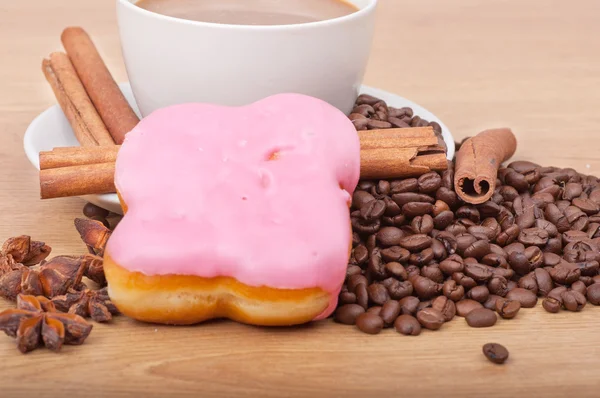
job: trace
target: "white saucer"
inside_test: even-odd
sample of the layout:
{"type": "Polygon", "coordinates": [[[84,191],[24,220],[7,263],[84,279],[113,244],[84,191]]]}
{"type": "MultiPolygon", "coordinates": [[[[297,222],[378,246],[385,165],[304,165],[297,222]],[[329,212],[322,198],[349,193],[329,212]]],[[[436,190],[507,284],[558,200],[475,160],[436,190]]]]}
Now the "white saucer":
{"type": "MultiPolygon", "coordinates": [[[[73,146],[79,145],[70,126],[59,105],[55,105],[37,116],[29,126],[24,137],[24,149],[29,160],[39,171],[39,152],[44,151],[49,151],[56,147],[73,146]]],[[[389,106],[398,107],[411,107],[415,114],[429,121],[436,121],[442,128],[442,134],[448,149],[448,159],[454,158],[455,146],[454,139],[448,128],[433,114],[419,105],[407,99],[385,91],[362,85],[360,92],[372,95],[386,101],[389,106]]],[[[115,213],[121,213],[121,208],[116,194],[105,194],[101,195],[90,195],[81,197],[85,200],[115,213]]],[[[133,94],[129,83],[121,83],[120,87],[128,101],[139,115],[133,94]]]]}

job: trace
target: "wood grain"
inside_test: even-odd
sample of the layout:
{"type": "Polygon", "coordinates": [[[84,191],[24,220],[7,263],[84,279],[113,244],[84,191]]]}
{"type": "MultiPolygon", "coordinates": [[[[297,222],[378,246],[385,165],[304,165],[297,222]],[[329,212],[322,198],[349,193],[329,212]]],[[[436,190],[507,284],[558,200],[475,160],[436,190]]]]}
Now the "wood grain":
{"type": "MultiPolygon", "coordinates": [[[[513,321],[501,321],[492,329],[469,329],[460,318],[438,330],[411,339],[387,330],[377,337],[360,334],[355,329],[326,322],[295,329],[260,329],[220,321],[197,327],[175,328],[140,324],[120,317],[111,325],[96,325],[84,347],[66,347],[60,355],[41,350],[21,356],[10,338],[0,338],[0,397],[30,397],[43,390],[43,397],[76,396],[111,397],[137,396],[270,397],[330,396],[501,397],[520,395],[535,397],[596,397],[599,391],[600,346],[597,342],[600,310],[587,306],[582,313],[546,314],[542,309],[524,310],[513,321]],[[483,358],[480,347],[487,342],[498,342],[507,346],[512,356],[504,366],[493,365],[483,358]]],[[[505,126],[512,127],[520,142],[515,158],[528,159],[546,165],[569,166],[586,173],[600,174],[600,40],[600,2],[593,0],[558,1],[476,0],[381,0],[374,47],[365,82],[412,99],[439,115],[459,139],[487,128],[505,126]]],[[[39,69],[42,57],[60,48],[60,32],[68,25],[83,25],[91,33],[117,82],[127,80],[121,58],[113,1],[41,0],[20,1],[0,0],[0,54],[4,55],[0,78],[0,239],[26,233],[50,243],[56,255],[85,252],[72,223],[84,203],[78,199],[39,200],[37,173],[27,161],[22,149],[23,132],[36,115],[56,102],[39,69]]],[[[0,301],[0,310],[11,305],[0,301]]]]}

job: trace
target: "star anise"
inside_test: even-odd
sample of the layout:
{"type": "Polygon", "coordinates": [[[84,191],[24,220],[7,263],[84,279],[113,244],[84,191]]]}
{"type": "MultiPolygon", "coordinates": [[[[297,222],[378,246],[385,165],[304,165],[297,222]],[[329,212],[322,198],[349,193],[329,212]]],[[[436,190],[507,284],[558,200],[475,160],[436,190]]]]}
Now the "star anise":
{"type": "Polygon", "coordinates": [[[51,247],[40,241],[32,241],[30,236],[23,235],[23,236],[9,238],[3,245],[1,251],[5,257],[11,257],[15,263],[20,263],[26,266],[36,265],[46,258],[47,258],[51,251],[51,247]]]}
{"type": "Polygon", "coordinates": [[[103,258],[92,254],[86,254],[83,258],[83,266],[85,267],[84,276],[85,276],[96,283],[101,287],[107,286],[103,265],[103,258]]]}
{"type": "Polygon", "coordinates": [[[102,222],[84,218],[76,218],[74,221],[75,226],[83,241],[88,247],[91,254],[95,254],[99,256],[103,256],[105,247],[111,234],[111,230],[105,226],[102,222]]]}
{"type": "Polygon", "coordinates": [[[11,300],[15,300],[19,294],[32,295],[37,296],[42,295],[51,298],[56,296],[65,294],[71,288],[79,289],[84,287],[81,282],[85,269],[83,262],[83,257],[63,256],[57,256],[47,262],[43,261],[39,270],[30,269],[18,263],[11,265],[11,270],[0,277],[0,296],[11,300]]]}
{"type": "Polygon", "coordinates": [[[111,301],[106,288],[98,290],[93,290],[87,289],[80,291],[71,289],[67,294],[53,298],[52,301],[58,310],[78,315],[85,318],[90,317],[97,322],[106,322],[111,320],[113,315],[120,313],[111,301]]]}
{"type": "Polygon", "coordinates": [[[17,308],[6,310],[0,313],[0,330],[4,331],[8,336],[16,337],[18,349],[23,353],[31,351],[42,345],[54,351],[60,350],[63,344],[74,345],[81,345],[91,332],[93,326],[77,315],[57,312],[54,304],[46,298],[20,294],[17,298],[17,308]]]}

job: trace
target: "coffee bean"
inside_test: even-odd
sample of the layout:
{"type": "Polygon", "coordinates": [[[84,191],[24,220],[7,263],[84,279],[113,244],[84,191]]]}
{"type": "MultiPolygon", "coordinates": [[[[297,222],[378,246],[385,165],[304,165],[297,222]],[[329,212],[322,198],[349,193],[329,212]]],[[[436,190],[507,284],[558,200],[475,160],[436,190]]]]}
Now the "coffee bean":
{"type": "Polygon", "coordinates": [[[413,316],[405,314],[398,316],[395,322],[394,326],[397,332],[409,336],[418,336],[421,332],[421,325],[417,319],[413,316]]]}
{"type": "Polygon", "coordinates": [[[564,308],[570,311],[576,312],[580,311],[584,308],[587,301],[585,296],[579,292],[574,290],[569,290],[561,294],[562,301],[564,308]]]}
{"type": "Polygon", "coordinates": [[[340,305],[347,304],[355,304],[357,299],[355,294],[350,292],[341,292],[339,296],[339,303],[340,305]]]}
{"type": "Polygon", "coordinates": [[[440,311],[436,309],[432,308],[425,308],[418,312],[417,313],[417,319],[421,325],[427,329],[432,330],[436,330],[440,329],[445,321],[444,317],[440,311]]]}
{"type": "Polygon", "coordinates": [[[110,213],[109,211],[102,208],[91,203],[86,203],[83,208],[83,214],[85,217],[92,218],[106,219],[109,215],[110,213]]]}
{"type": "Polygon", "coordinates": [[[373,283],[367,287],[368,296],[371,302],[378,305],[382,305],[391,298],[386,287],[381,284],[377,283],[373,283]]]}
{"type": "MultiPolygon", "coordinates": [[[[433,207],[432,214],[435,217],[445,211],[449,211],[450,209],[447,203],[444,202],[440,200],[436,200],[433,207]]],[[[453,218],[453,214],[451,211],[452,215],[452,220],[453,218]]]]}
{"type": "Polygon", "coordinates": [[[409,281],[399,281],[395,279],[391,278],[391,281],[386,287],[391,298],[395,300],[399,300],[405,297],[410,296],[413,292],[413,284],[409,281]]]}
{"type": "Polygon", "coordinates": [[[352,207],[360,210],[363,206],[372,201],[376,199],[369,193],[365,191],[359,190],[358,190],[354,192],[353,196],[352,207]]]}
{"type": "Polygon", "coordinates": [[[530,269],[534,269],[543,266],[543,253],[539,247],[535,246],[530,246],[525,249],[524,253],[528,260],[530,269]]]}
{"type": "Polygon", "coordinates": [[[477,240],[467,247],[463,252],[465,257],[473,257],[479,259],[483,258],[485,255],[489,254],[490,250],[490,245],[488,241],[482,240],[477,240]]]}
{"type": "Polygon", "coordinates": [[[420,266],[422,266],[431,262],[434,258],[433,251],[431,248],[427,248],[418,253],[413,253],[409,258],[409,262],[410,264],[414,264],[420,266]]]}
{"type": "Polygon", "coordinates": [[[358,274],[360,275],[352,275],[352,276],[348,278],[347,284],[348,290],[351,292],[355,292],[356,294],[356,290],[359,284],[362,284],[366,286],[368,283],[367,278],[363,275],[358,274]]]}
{"type": "Polygon", "coordinates": [[[388,248],[381,250],[382,259],[387,262],[393,262],[406,263],[410,255],[409,251],[399,246],[393,246],[388,248]]]}
{"type": "Polygon", "coordinates": [[[380,333],[383,328],[384,324],[382,318],[374,314],[370,313],[364,313],[359,315],[356,319],[356,325],[360,331],[369,334],[376,334],[380,333]]]}
{"type": "Polygon", "coordinates": [[[551,267],[556,265],[562,261],[562,258],[558,255],[554,253],[549,253],[545,252],[544,254],[543,252],[544,265],[548,266],[552,266],[551,267]]]}
{"type": "Polygon", "coordinates": [[[542,303],[542,307],[548,312],[553,313],[558,313],[560,310],[561,306],[561,302],[560,302],[554,298],[550,297],[546,297],[543,301],[542,303]]]}
{"type": "Polygon", "coordinates": [[[381,311],[380,316],[383,320],[385,325],[392,325],[400,313],[401,307],[398,301],[394,300],[388,300],[382,307],[381,311]]]}
{"type": "Polygon", "coordinates": [[[456,272],[462,272],[464,269],[464,265],[462,261],[457,261],[453,258],[448,258],[444,260],[439,264],[439,269],[444,273],[448,275],[451,275],[456,272]]]}
{"type": "Polygon", "coordinates": [[[374,314],[375,315],[380,316],[380,315],[382,308],[381,306],[373,306],[369,308],[368,308],[366,312],[370,314],[374,314]]]}
{"type": "Polygon", "coordinates": [[[591,304],[596,305],[594,306],[600,305],[600,283],[594,283],[587,288],[586,294],[587,298],[591,304]]]}
{"type": "Polygon", "coordinates": [[[366,221],[361,218],[355,217],[351,217],[351,224],[354,231],[365,234],[371,234],[375,233],[380,229],[381,225],[381,221],[379,220],[370,221],[366,221]]]}
{"type": "Polygon", "coordinates": [[[460,272],[457,272],[452,275],[452,279],[462,286],[466,289],[470,289],[476,286],[477,286],[477,282],[472,278],[460,272]]]}
{"type": "Polygon", "coordinates": [[[404,281],[408,279],[408,274],[405,268],[400,263],[396,262],[390,262],[384,265],[388,276],[392,276],[401,281],[404,281]]]}
{"type": "Polygon", "coordinates": [[[515,317],[519,311],[521,307],[521,302],[514,300],[509,300],[502,298],[496,301],[495,309],[500,316],[505,319],[511,319],[515,317]]]}
{"type": "Polygon", "coordinates": [[[401,240],[405,237],[405,233],[400,229],[396,227],[383,227],[378,231],[377,236],[377,241],[383,246],[395,246],[399,244],[401,240]]]}
{"type": "Polygon", "coordinates": [[[499,230],[498,232],[494,229],[481,225],[472,226],[468,228],[468,233],[472,235],[481,240],[484,240],[488,242],[495,239],[496,235],[501,232],[500,226],[495,219],[491,218],[496,224],[499,230]]]}
{"type": "Polygon", "coordinates": [[[452,280],[448,280],[444,282],[442,289],[443,294],[452,301],[456,302],[463,299],[465,294],[465,290],[463,286],[459,285],[456,281],[452,280]]]}
{"type": "Polygon", "coordinates": [[[354,248],[354,250],[353,254],[354,258],[359,265],[364,264],[368,259],[368,255],[369,257],[368,251],[365,245],[361,244],[360,244],[354,248]]]}
{"type": "Polygon", "coordinates": [[[520,301],[521,307],[526,308],[534,308],[537,302],[537,297],[534,293],[529,290],[521,288],[516,288],[509,291],[506,296],[506,299],[520,301]]]}
{"type": "Polygon", "coordinates": [[[483,307],[488,309],[495,310],[496,307],[495,307],[497,300],[501,299],[502,297],[497,295],[491,294],[490,294],[487,300],[483,303],[483,307]]]}
{"type": "Polygon", "coordinates": [[[518,225],[515,224],[510,226],[503,231],[498,235],[496,239],[496,243],[502,246],[508,245],[515,241],[519,235],[520,229],[518,225]]]}
{"type": "Polygon", "coordinates": [[[402,193],[392,194],[392,200],[398,204],[401,208],[407,204],[416,203],[424,203],[433,204],[434,200],[431,196],[424,194],[420,194],[412,192],[406,192],[402,193]]]}
{"type": "Polygon", "coordinates": [[[487,286],[490,293],[496,295],[503,297],[508,293],[508,283],[507,279],[501,276],[494,275],[489,281],[487,286]]]}
{"type": "Polygon", "coordinates": [[[487,359],[492,362],[496,364],[501,364],[505,363],[509,356],[508,350],[503,346],[499,344],[493,343],[488,343],[483,346],[483,352],[487,359]]]}
{"type": "Polygon", "coordinates": [[[512,269],[518,274],[522,275],[526,274],[531,271],[531,268],[528,260],[525,254],[521,252],[511,252],[508,258],[508,261],[512,269]]]}
{"type": "Polygon", "coordinates": [[[413,296],[408,296],[399,300],[400,308],[400,313],[403,314],[412,315],[416,314],[418,306],[420,302],[418,298],[413,296]]]}
{"type": "Polygon", "coordinates": [[[456,210],[455,214],[457,218],[465,218],[470,220],[474,222],[475,223],[479,223],[480,221],[480,214],[476,207],[472,206],[462,206],[456,210]]]}
{"type": "Polygon", "coordinates": [[[494,325],[497,321],[497,316],[495,312],[491,310],[484,308],[476,308],[469,312],[465,317],[466,322],[469,326],[478,328],[485,327],[490,327],[494,325]]]}
{"type": "Polygon", "coordinates": [[[457,196],[455,192],[447,188],[442,186],[436,192],[436,196],[435,194],[436,199],[445,202],[450,208],[454,208],[459,202],[458,196],[457,196]]]}
{"type": "Polygon", "coordinates": [[[491,279],[492,273],[488,267],[482,264],[475,263],[473,264],[465,264],[464,271],[465,275],[470,277],[477,282],[481,283],[486,282],[491,279]]]}
{"type": "Polygon", "coordinates": [[[435,282],[428,278],[421,276],[415,276],[409,279],[412,284],[414,289],[417,296],[422,300],[430,299],[438,295],[441,290],[441,285],[435,282]]]}
{"type": "Polygon", "coordinates": [[[364,284],[360,284],[356,287],[355,292],[357,299],[357,304],[364,308],[365,310],[368,309],[368,303],[369,297],[366,285],[364,284]]]}
{"type": "Polygon", "coordinates": [[[535,277],[533,272],[530,272],[530,273],[524,276],[519,279],[518,284],[519,287],[530,291],[537,295],[538,291],[538,287],[536,278],[535,277]]]}
{"type": "Polygon", "coordinates": [[[434,206],[430,203],[422,202],[412,202],[406,204],[402,206],[402,213],[406,216],[412,218],[412,217],[421,216],[432,212],[434,206]]]}
{"type": "Polygon", "coordinates": [[[442,181],[441,177],[438,173],[434,172],[430,172],[425,174],[424,174],[418,178],[418,188],[419,192],[424,193],[433,193],[437,191],[441,186],[442,181]]]}
{"type": "MultiPolygon", "coordinates": [[[[416,178],[409,178],[402,180],[395,180],[390,183],[391,193],[392,194],[407,193],[411,193],[417,191],[418,187],[418,182],[416,178]]],[[[410,201],[404,203],[408,203],[410,201]]]]}
{"type": "Polygon", "coordinates": [[[370,257],[368,261],[367,269],[370,275],[370,276],[374,277],[378,279],[382,279],[387,276],[384,262],[379,248],[377,246],[372,252],[370,257]]]}
{"type": "Polygon", "coordinates": [[[578,280],[571,285],[571,290],[577,291],[578,292],[584,296],[585,296],[587,292],[587,288],[585,284],[585,283],[580,280],[578,280]]]}
{"type": "Polygon", "coordinates": [[[597,213],[600,211],[600,207],[595,201],[588,199],[575,198],[574,200],[573,198],[572,204],[580,209],[585,213],[589,215],[592,215],[597,213]]]}
{"type": "Polygon", "coordinates": [[[441,312],[446,322],[448,322],[453,319],[456,314],[456,308],[455,303],[451,300],[444,296],[437,296],[432,302],[432,308],[433,308],[441,312]]]}
{"type": "MultiPolygon", "coordinates": [[[[439,268],[439,264],[434,264],[430,265],[422,266],[421,271],[421,275],[424,277],[428,278],[437,283],[443,283],[444,281],[444,276],[442,272],[439,268]]],[[[428,250],[430,249],[425,249],[428,250]]]]}
{"type": "Polygon", "coordinates": [[[407,272],[409,279],[409,281],[412,277],[417,276],[421,274],[420,269],[418,266],[414,265],[409,265],[404,268],[408,271],[407,272]]]}
{"type": "Polygon", "coordinates": [[[551,269],[549,273],[554,282],[561,284],[570,284],[574,282],[580,278],[581,272],[579,268],[576,264],[561,262],[551,269]]]}
{"type": "Polygon", "coordinates": [[[444,260],[448,255],[448,254],[444,246],[439,240],[435,239],[434,238],[431,242],[431,248],[433,252],[434,256],[434,258],[439,261],[444,260]]]}
{"type": "Polygon", "coordinates": [[[563,190],[562,199],[566,200],[571,201],[581,195],[583,191],[582,184],[578,183],[567,183],[564,188],[563,190]]]}
{"type": "Polygon", "coordinates": [[[466,296],[470,299],[483,303],[486,301],[489,296],[490,293],[486,285],[479,285],[481,286],[476,286],[468,291],[466,296]]]}
{"type": "Polygon", "coordinates": [[[411,223],[412,230],[416,234],[423,234],[428,235],[434,228],[434,224],[433,219],[428,213],[423,216],[418,216],[413,219],[411,223]]]}
{"type": "Polygon", "coordinates": [[[522,244],[529,245],[544,246],[547,242],[549,237],[548,233],[544,229],[536,228],[528,228],[521,231],[518,237],[519,242],[524,243],[522,244]]]}
{"type": "Polygon", "coordinates": [[[417,252],[429,247],[431,244],[431,238],[425,235],[421,234],[414,235],[410,235],[403,238],[399,241],[400,246],[412,252],[417,252]]]}
{"type": "Polygon", "coordinates": [[[365,312],[364,308],[357,304],[346,304],[337,308],[334,315],[334,320],[339,323],[350,325],[355,325],[357,317],[361,314],[365,312]]]}
{"type": "Polygon", "coordinates": [[[386,209],[386,203],[382,200],[373,200],[361,206],[360,213],[362,218],[368,221],[372,221],[381,217],[384,213],[386,209]]]}
{"type": "Polygon", "coordinates": [[[476,309],[483,308],[482,304],[476,301],[469,299],[464,299],[455,303],[456,307],[456,314],[459,316],[464,317],[472,311],[472,310],[476,309]]]}
{"type": "Polygon", "coordinates": [[[547,296],[550,291],[554,288],[554,284],[550,275],[544,268],[538,268],[533,271],[535,280],[536,280],[538,288],[538,294],[543,296],[547,296]]]}

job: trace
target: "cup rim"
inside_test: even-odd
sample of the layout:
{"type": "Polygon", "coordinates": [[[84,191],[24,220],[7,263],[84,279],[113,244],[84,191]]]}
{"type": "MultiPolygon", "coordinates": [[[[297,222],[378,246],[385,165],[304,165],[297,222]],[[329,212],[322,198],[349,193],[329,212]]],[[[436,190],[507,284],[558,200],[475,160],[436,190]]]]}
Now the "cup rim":
{"type": "Polygon", "coordinates": [[[169,22],[178,23],[193,26],[207,27],[221,29],[228,29],[258,31],[283,30],[296,30],[301,29],[322,27],[330,25],[334,25],[352,21],[364,17],[374,10],[379,0],[365,0],[370,2],[364,7],[353,13],[339,17],[318,21],[294,24],[272,25],[255,25],[233,24],[227,24],[189,20],[181,18],[169,16],[144,9],[134,4],[134,2],[127,0],[117,0],[122,6],[146,16],[169,22]]]}

